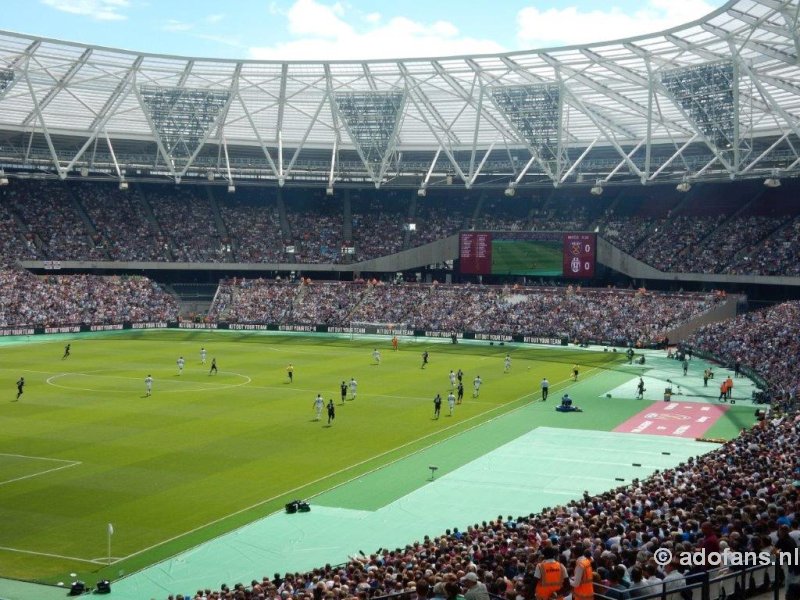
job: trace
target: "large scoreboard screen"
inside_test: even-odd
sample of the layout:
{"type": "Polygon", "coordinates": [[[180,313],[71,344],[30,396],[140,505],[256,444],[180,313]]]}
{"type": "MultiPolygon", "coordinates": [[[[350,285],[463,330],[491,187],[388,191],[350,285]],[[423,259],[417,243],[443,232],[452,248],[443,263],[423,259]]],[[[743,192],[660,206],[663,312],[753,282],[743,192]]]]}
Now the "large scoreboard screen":
{"type": "Polygon", "coordinates": [[[460,270],[461,274],[494,275],[547,276],[583,279],[594,277],[596,257],[596,233],[530,232],[487,232],[475,231],[460,233],[460,270]]]}

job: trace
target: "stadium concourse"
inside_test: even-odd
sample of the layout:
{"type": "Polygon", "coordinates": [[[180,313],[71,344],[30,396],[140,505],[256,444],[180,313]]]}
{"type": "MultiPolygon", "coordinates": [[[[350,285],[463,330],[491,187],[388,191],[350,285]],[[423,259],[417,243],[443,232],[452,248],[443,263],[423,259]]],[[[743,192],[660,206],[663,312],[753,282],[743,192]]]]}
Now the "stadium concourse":
{"type": "Polygon", "coordinates": [[[623,187],[594,199],[565,189],[524,200],[504,197],[499,191],[473,196],[442,191],[419,201],[411,192],[360,190],[348,195],[347,208],[341,198],[330,199],[318,191],[285,191],[279,203],[274,191],[244,188],[233,197],[202,193],[195,188],[150,184],[134,185],[124,192],[109,184],[15,180],[13,185],[0,189],[0,255],[6,261],[26,260],[129,261],[223,263],[335,263],[364,261],[428,243],[465,230],[559,231],[594,231],[630,255],[660,270],[677,273],[799,276],[800,257],[795,239],[800,231],[800,185],[794,179],[773,190],[754,182],[697,185],[688,196],[679,194],[672,187],[660,186],[642,190],[623,187]],[[353,248],[353,253],[342,253],[342,248],[353,248]],[[403,226],[413,222],[413,230],[403,226]]]}

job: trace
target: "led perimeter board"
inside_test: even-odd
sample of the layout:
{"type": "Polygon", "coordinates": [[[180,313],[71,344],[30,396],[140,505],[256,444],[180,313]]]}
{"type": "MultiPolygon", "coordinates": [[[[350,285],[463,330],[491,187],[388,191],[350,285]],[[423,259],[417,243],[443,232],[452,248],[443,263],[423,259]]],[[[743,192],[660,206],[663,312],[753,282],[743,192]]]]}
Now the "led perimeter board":
{"type": "Polygon", "coordinates": [[[471,231],[461,233],[459,246],[460,272],[464,274],[489,275],[546,276],[585,279],[594,277],[596,258],[596,233],[556,232],[491,232],[471,231]]]}

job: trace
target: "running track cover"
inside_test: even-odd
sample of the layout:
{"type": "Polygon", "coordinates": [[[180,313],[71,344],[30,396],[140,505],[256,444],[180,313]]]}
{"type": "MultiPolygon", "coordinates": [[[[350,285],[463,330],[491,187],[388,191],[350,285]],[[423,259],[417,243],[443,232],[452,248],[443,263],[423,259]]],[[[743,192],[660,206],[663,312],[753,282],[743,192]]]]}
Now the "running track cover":
{"type": "Polygon", "coordinates": [[[624,422],[614,429],[615,432],[648,434],[692,438],[700,437],[728,410],[728,405],[717,405],[698,403],[663,402],[653,404],[633,417],[624,422]]]}

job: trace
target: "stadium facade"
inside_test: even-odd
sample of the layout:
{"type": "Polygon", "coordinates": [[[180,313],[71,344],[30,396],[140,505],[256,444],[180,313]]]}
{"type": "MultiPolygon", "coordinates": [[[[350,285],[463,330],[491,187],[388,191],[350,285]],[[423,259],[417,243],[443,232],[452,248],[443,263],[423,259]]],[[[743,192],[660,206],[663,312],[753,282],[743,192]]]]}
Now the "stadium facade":
{"type": "Polygon", "coordinates": [[[657,34],[603,43],[492,55],[358,61],[240,61],[147,54],[0,31],[0,161],[7,177],[93,178],[118,181],[123,187],[130,181],[196,182],[230,186],[254,184],[336,187],[363,186],[415,188],[423,196],[426,189],[446,185],[504,189],[511,196],[516,188],[579,185],[600,194],[604,185],[672,183],[686,189],[694,182],[762,178],[770,185],[800,173],[800,29],[798,0],[732,0],[703,19],[657,34]]]}

